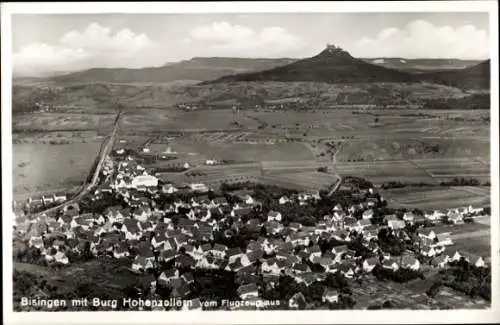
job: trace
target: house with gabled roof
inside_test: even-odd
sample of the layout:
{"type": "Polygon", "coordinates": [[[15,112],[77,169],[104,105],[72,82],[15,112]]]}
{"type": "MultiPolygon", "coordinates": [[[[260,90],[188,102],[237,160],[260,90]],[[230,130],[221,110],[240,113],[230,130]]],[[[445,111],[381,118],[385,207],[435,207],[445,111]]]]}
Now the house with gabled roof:
{"type": "Polygon", "coordinates": [[[337,303],[339,299],[339,292],[336,290],[330,289],[326,289],[323,294],[322,299],[323,302],[333,303],[337,303]]]}
{"type": "Polygon", "coordinates": [[[159,247],[164,246],[165,243],[167,239],[164,232],[157,232],[153,237],[151,240],[151,242],[152,246],[156,249],[159,247]]]}
{"type": "Polygon", "coordinates": [[[212,205],[217,207],[221,206],[225,206],[229,205],[229,204],[226,198],[222,196],[217,196],[219,197],[216,197],[211,201],[212,205]]]}
{"type": "Polygon", "coordinates": [[[359,219],[361,220],[357,220],[357,222],[353,225],[345,228],[352,230],[356,230],[358,232],[362,232],[364,228],[368,227],[372,225],[371,221],[368,219],[359,219]]]}
{"type": "Polygon", "coordinates": [[[184,249],[185,253],[189,255],[195,259],[198,257],[198,253],[197,248],[190,244],[185,244],[180,247],[184,249]]]}
{"type": "Polygon", "coordinates": [[[292,201],[286,196],[281,196],[278,201],[279,204],[282,205],[283,205],[292,201]]]}
{"type": "Polygon", "coordinates": [[[303,283],[307,286],[309,286],[316,281],[318,281],[318,277],[319,273],[309,272],[303,272],[305,273],[294,274],[293,277],[298,284],[303,283]]]}
{"type": "Polygon", "coordinates": [[[368,242],[373,239],[377,239],[378,237],[379,230],[378,228],[372,229],[367,229],[370,227],[366,227],[362,232],[363,235],[363,239],[367,242],[368,242]]]}
{"type": "Polygon", "coordinates": [[[369,209],[365,211],[364,211],[362,215],[363,220],[364,219],[368,219],[368,220],[373,218],[374,214],[374,213],[373,209],[369,209]]]}
{"type": "Polygon", "coordinates": [[[143,206],[141,206],[133,209],[132,214],[135,219],[141,222],[147,221],[149,216],[153,213],[152,212],[151,208],[143,206]]]}
{"type": "Polygon", "coordinates": [[[216,263],[216,259],[212,256],[209,255],[205,255],[197,261],[195,267],[197,269],[218,269],[219,265],[217,264],[216,263]]]}
{"type": "Polygon", "coordinates": [[[403,215],[403,219],[406,223],[410,224],[414,224],[415,220],[415,214],[413,212],[409,211],[410,212],[405,212],[403,215]]]}
{"type": "Polygon", "coordinates": [[[401,259],[400,264],[401,268],[411,269],[412,270],[416,271],[420,269],[420,263],[418,259],[416,258],[411,254],[404,254],[401,259]]]}
{"type": "Polygon", "coordinates": [[[276,221],[268,221],[263,224],[264,228],[265,228],[267,233],[273,235],[277,235],[284,231],[284,225],[276,221]]]}
{"type": "Polygon", "coordinates": [[[340,273],[342,273],[343,276],[349,279],[350,279],[355,276],[354,275],[356,270],[356,265],[351,262],[345,261],[343,261],[343,262],[339,264],[338,269],[340,273]]]}
{"type": "Polygon", "coordinates": [[[456,212],[452,212],[448,214],[448,220],[452,222],[454,224],[464,224],[464,215],[456,212]]]}
{"type": "Polygon", "coordinates": [[[137,220],[130,218],[125,218],[121,229],[122,232],[125,233],[125,238],[128,240],[137,240],[141,238],[142,237],[142,233],[139,227],[138,222],[137,220]]]}
{"type": "Polygon", "coordinates": [[[130,255],[127,243],[122,241],[118,243],[118,245],[114,248],[113,252],[113,256],[118,259],[126,257],[130,255]]]}
{"type": "Polygon", "coordinates": [[[229,259],[229,263],[231,263],[235,261],[235,260],[243,255],[243,253],[239,247],[234,247],[236,248],[231,248],[227,250],[227,255],[229,259]]]}
{"type": "Polygon", "coordinates": [[[399,269],[399,265],[398,264],[395,260],[391,259],[384,259],[382,262],[382,268],[394,271],[394,272],[398,270],[399,269]]]}
{"type": "Polygon", "coordinates": [[[132,264],[132,270],[136,272],[144,272],[145,270],[154,268],[154,263],[150,260],[146,259],[146,257],[139,255],[137,255],[134,260],[132,264]]]}
{"type": "Polygon", "coordinates": [[[294,263],[292,267],[292,272],[296,274],[300,274],[302,273],[309,272],[311,271],[308,265],[304,263],[294,263]]]}
{"type": "Polygon", "coordinates": [[[72,220],[70,224],[71,228],[81,227],[82,228],[86,230],[90,229],[93,226],[94,222],[94,218],[92,213],[86,213],[88,214],[80,215],[72,220]]]}
{"type": "Polygon", "coordinates": [[[451,238],[451,233],[449,232],[443,232],[441,233],[436,233],[435,246],[446,246],[453,245],[453,242],[451,238]],[[437,242],[436,240],[437,238],[437,242]]]}
{"type": "Polygon", "coordinates": [[[263,250],[259,248],[259,249],[248,251],[245,253],[250,263],[254,263],[261,259],[264,255],[264,251],[263,250]]]}
{"type": "Polygon", "coordinates": [[[474,254],[463,251],[461,251],[460,254],[469,264],[479,268],[480,267],[486,267],[486,263],[482,257],[474,254]]]}
{"type": "Polygon", "coordinates": [[[226,271],[230,271],[237,272],[245,266],[241,263],[241,258],[238,257],[238,258],[230,262],[228,260],[228,262],[225,268],[226,271]]]}
{"type": "MultiPolygon", "coordinates": [[[[180,246],[188,242],[182,242],[182,243],[178,245],[175,237],[173,238],[167,238],[163,245],[163,250],[170,250],[177,251],[180,246]]],[[[161,250],[161,245],[160,248],[161,250]]]]}
{"type": "Polygon", "coordinates": [[[78,217],[78,214],[73,215],[71,214],[62,214],[57,220],[57,221],[61,226],[64,225],[71,225],[72,219],[78,217]]]}
{"type": "Polygon", "coordinates": [[[393,230],[400,230],[405,228],[406,223],[402,220],[396,219],[398,220],[389,220],[388,223],[388,227],[393,230]]]}
{"type": "Polygon", "coordinates": [[[301,232],[294,233],[290,233],[286,238],[286,242],[291,242],[294,247],[299,246],[308,246],[310,242],[309,234],[306,232],[301,231],[301,232]]]}
{"type": "Polygon", "coordinates": [[[422,246],[420,249],[420,254],[424,256],[431,257],[436,255],[436,252],[434,248],[430,246],[422,246]]]}
{"type": "Polygon", "coordinates": [[[306,248],[306,251],[309,255],[309,260],[312,261],[313,259],[321,257],[322,252],[321,251],[320,247],[318,245],[314,245],[311,247],[306,248]]]}
{"type": "Polygon", "coordinates": [[[363,270],[366,272],[370,273],[376,266],[380,264],[380,262],[378,258],[374,257],[366,259],[363,262],[363,270]]]}
{"type": "Polygon", "coordinates": [[[337,230],[332,233],[332,237],[337,240],[342,241],[346,240],[346,239],[348,236],[348,232],[344,230],[337,230]]]}
{"type": "Polygon", "coordinates": [[[42,197],[43,204],[46,206],[50,204],[54,203],[54,199],[53,195],[47,194],[43,194],[42,197]]]}
{"type": "Polygon", "coordinates": [[[431,229],[425,228],[418,231],[418,236],[424,238],[429,238],[427,239],[434,240],[436,237],[436,233],[431,229]]]}
{"type": "Polygon", "coordinates": [[[172,238],[176,246],[179,247],[188,243],[188,239],[190,238],[184,234],[177,234],[172,237],[172,238]]]}
{"type": "Polygon", "coordinates": [[[140,230],[143,232],[153,231],[155,228],[154,224],[150,221],[148,219],[147,221],[143,221],[138,224],[140,230]]]}
{"type": "Polygon", "coordinates": [[[237,289],[237,293],[241,300],[247,300],[252,298],[256,298],[259,296],[258,289],[257,285],[255,283],[252,283],[248,284],[242,285],[237,289]]]}
{"type": "Polygon", "coordinates": [[[276,258],[268,258],[270,259],[263,260],[261,265],[261,269],[262,273],[280,274],[284,267],[284,264],[279,260],[276,258]]]}
{"type": "Polygon", "coordinates": [[[67,256],[63,252],[59,251],[57,251],[57,252],[54,256],[54,261],[57,263],[66,265],[69,264],[69,260],[67,256]]]}
{"type": "Polygon", "coordinates": [[[165,270],[159,275],[158,280],[157,279],[159,285],[161,285],[165,287],[170,285],[171,281],[175,279],[179,279],[180,277],[179,271],[176,269],[172,268],[172,269],[165,270]]]}
{"type": "Polygon", "coordinates": [[[321,235],[323,233],[327,233],[332,230],[329,229],[326,223],[322,223],[324,224],[317,225],[316,229],[314,229],[314,234],[321,235]]]}
{"type": "Polygon", "coordinates": [[[445,255],[449,257],[448,258],[449,262],[456,262],[460,260],[462,256],[460,251],[456,250],[457,251],[450,251],[445,255]]]}
{"type": "Polygon", "coordinates": [[[385,224],[389,224],[390,221],[398,221],[399,219],[395,214],[392,214],[384,216],[383,220],[385,224]]]}
{"type": "Polygon", "coordinates": [[[341,260],[343,255],[348,251],[348,249],[347,245],[337,245],[332,248],[331,251],[334,254],[336,262],[341,260]]]}
{"type": "Polygon", "coordinates": [[[191,256],[186,254],[182,254],[182,255],[177,256],[175,260],[175,264],[176,268],[194,268],[196,265],[196,260],[192,257],[191,256]]]}
{"type": "Polygon", "coordinates": [[[440,256],[435,256],[431,261],[431,265],[434,267],[441,268],[445,268],[447,265],[450,259],[449,256],[445,255],[438,255],[440,256]]]}
{"type": "Polygon", "coordinates": [[[212,244],[208,243],[207,243],[200,245],[198,248],[198,252],[200,255],[204,255],[209,253],[212,249],[212,244]]]}
{"type": "Polygon", "coordinates": [[[437,223],[441,221],[446,215],[442,212],[438,210],[428,210],[430,211],[425,211],[424,215],[426,219],[432,223],[437,223]]]}
{"type": "Polygon", "coordinates": [[[333,273],[333,274],[338,272],[339,270],[340,263],[335,261],[336,260],[331,260],[331,262],[322,267],[326,268],[325,269],[325,272],[328,273],[333,273]]]}
{"type": "Polygon", "coordinates": [[[123,222],[124,218],[129,216],[130,212],[128,209],[125,209],[120,206],[113,206],[106,209],[104,213],[108,221],[112,223],[115,222],[123,222]]]}
{"type": "Polygon", "coordinates": [[[295,222],[293,222],[289,224],[288,229],[293,230],[291,231],[297,232],[302,229],[302,224],[295,222]]]}
{"type": "Polygon", "coordinates": [[[171,249],[167,249],[169,250],[164,250],[160,251],[160,253],[158,257],[159,261],[165,262],[166,263],[173,260],[176,256],[176,251],[171,249]]]}
{"type": "Polygon", "coordinates": [[[269,211],[268,216],[267,214],[267,219],[268,221],[272,221],[281,222],[282,220],[282,214],[280,212],[276,211],[269,211]]]}

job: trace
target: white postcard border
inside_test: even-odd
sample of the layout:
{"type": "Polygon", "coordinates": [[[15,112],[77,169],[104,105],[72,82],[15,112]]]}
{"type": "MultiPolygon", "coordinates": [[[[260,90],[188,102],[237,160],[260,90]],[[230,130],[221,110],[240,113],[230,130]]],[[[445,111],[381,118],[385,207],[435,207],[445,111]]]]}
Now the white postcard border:
{"type": "Polygon", "coordinates": [[[499,309],[500,305],[499,238],[500,231],[499,208],[499,149],[498,40],[498,5],[496,1],[451,1],[356,2],[352,2],[249,2],[199,3],[191,2],[151,3],[147,2],[121,3],[3,3],[1,16],[2,36],[2,169],[3,189],[2,193],[3,253],[3,287],[4,319],[6,324],[137,324],[141,323],[162,324],[199,324],[298,323],[303,324],[318,323],[373,323],[469,323],[492,322],[500,320],[499,309]],[[480,12],[490,12],[491,66],[492,71],[491,94],[491,190],[492,216],[491,220],[492,272],[492,306],[489,310],[415,311],[411,310],[397,311],[281,311],[259,312],[232,311],[195,312],[76,312],[35,312],[13,313],[12,308],[12,231],[12,196],[12,145],[11,122],[11,88],[12,84],[11,55],[11,14],[20,13],[170,13],[202,13],[315,12],[480,12]]]}

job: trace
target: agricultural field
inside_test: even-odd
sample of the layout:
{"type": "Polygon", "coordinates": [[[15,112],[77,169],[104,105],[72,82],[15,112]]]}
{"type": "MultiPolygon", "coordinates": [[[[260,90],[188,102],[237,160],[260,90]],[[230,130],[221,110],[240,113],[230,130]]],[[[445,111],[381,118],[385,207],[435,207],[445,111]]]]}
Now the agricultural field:
{"type": "Polygon", "coordinates": [[[74,143],[97,142],[102,142],[103,136],[96,131],[60,131],[56,132],[34,132],[12,133],[12,141],[14,145],[19,144],[33,144],[37,143],[42,144],[67,144],[74,143]]]}
{"type": "Polygon", "coordinates": [[[428,172],[435,178],[443,178],[452,177],[489,178],[490,170],[490,166],[477,159],[471,158],[462,158],[454,157],[456,158],[430,159],[415,159],[411,161],[428,172]]]}
{"type": "Polygon", "coordinates": [[[177,118],[185,113],[174,109],[150,109],[146,110],[134,110],[136,111],[129,110],[125,111],[125,112],[121,119],[121,124],[126,132],[131,131],[137,128],[141,128],[145,126],[153,128],[157,126],[168,125],[173,124],[173,121],[177,120],[177,118]]]}
{"type": "Polygon", "coordinates": [[[469,252],[488,259],[491,257],[491,248],[490,243],[491,237],[489,231],[485,231],[488,233],[482,236],[466,237],[455,239],[453,239],[455,245],[448,246],[447,249],[452,251],[456,250],[469,252]]]}
{"type": "Polygon", "coordinates": [[[490,151],[489,137],[479,138],[454,138],[434,137],[435,138],[425,137],[414,133],[405,137],[388,133],[384,136],[381,134],[375,134],[372,139],[352,140],[347,142],[338,155],[337,159],[344,162],[353,161],[399,160],[402,159],[429,159],[434,158],[439,159],[455,157],[463,158],[474,157],[483,157],[485,161],[489,161],[490,151]]]}
{"type": "Polygon", "coordinates": [[[394,305],[396,309],[454,309],[459,308],[476,309],[488,307],[490,305],[486,300],[479,298],[474,299],[467,297],[461,293],[446,287],[442,287],[436,297],[430,299],[425,293],[433,283],[427,279],[423,280],[419,279],[413,280],[407,283],[401,284],[389,281],[379,281],[373,276],[367,276],[361,285],[355,282],[352,283],[353,297],[357,303],[355,307],[363,309],[375,305],[382,305],[384,301],[389,301],[394,305]]]}
{"type": "Polygon", "coordinates": [[[179,173],[171,173],[167,172],[158,174],[161,179],[182,183],[184,182],[191,183],[201,182],[199,183],[210,183],[228,178],[247,177],[256,177],[261,175],[261,166],[257,163],[249,163],[247,164],[221,165],[217,166],[200,166],[192,168],[185,172],[179,173]]]}
{"type": "MultiPolygon", "coordinates": [[[[491,234],[491,228],[489,224],[485,224],[475,219],[475,222],[461,225],[442,225],[431,228],[436,232],[450,232],[453,245],[447,246],[447,251],[461,250],[476,254],[485,258],[491,257],[491,248],[490,244],[491,234]]],[[[490,219],[490,217],[484,217],[480,219],[490,219]]]]}
{"type": "Polygon", "coordinates": [[[398,181],[412,183],[418,183],[422,182],[427,183],[434,183],[433,178],[424,170],[417,167],[409,161],[401,160],[389,161],[377,162],[343,162],[337,163],[336,167],[339,174],[343,176],[356,176],[365,178],[375,184],[379,184],[386,183],[390,181],[398,181]]]}
{"type": "Polygon", "coordinates": [[[91,142],[89,143],[66,144],[60,145],[26,144],[21,144],[13,145],[13,185],[14,195],[77,185],[81,184],[89,171],[92,164],[99,150],[100,146],[100,142],[91,142]]]}
{"type": "Polygon", "coordinates": [[[366,123],[373,119],[368,116],[361,116],[352,114],[352,110],[340,109],[334,110],[319,110],[311,112],[279,111],[270,112],[264,111],[257,111],[259,112],[249,111],[244,113],[247,117],[268,123],[268,129],[274,125],[276,129],[290,128],[293,129],[311,129],[322,128],[334,132],[351,131],[351,130],[364,128],[366,123]]]}
{"type": "Polygon", "coordinates": [[[456,188],[452,187],[415,187],[409,188],[403,188],[382,190],[382,194],[388,201],[390,206],[397,207],[401,207],[427,209],[443,209],[452,208],[469,205],[469,204],[475,206],[489,205],[490,198],[488,193],[482,194],[477,194],[462,190],[460,187],[456,188]]]}
{"type": "Polygon", "coordinates": [[[315,192],[320,189],[316,187],[309,187],[305,184],[303,184],[293,180],[286,180],[279,175],[263,175],[258,178],[257,181],[262,184],[266,185],[277,186],[284,188],[293,190],[311,192],[315,192]]]}
{"type": "Polygon", "coordinates": [[[299,186],[302,186],[306,188],[320,190],[327,190],[331,186],[337,183],[339,179],[334,175],[325,173],[321,173],[313,171],[311,172],[282,173],[276,174],[268,174],[264,175],[269,179],[271,178],[280,182],[284,182],[295,183],[299,186]]]}
{"type": "Polygon", "coordinates": [[[110,129],[116,114],[85,114],[63,113],[33,113],[14,117],[12,127],[14,132],[19,132],[36,130],[51,131],[55,131],[102,130],[110,129]]]}
{"type": "MultiPolygon", "coordinates": [[[[472,158],[460,158],[425,159],[372,161],[362,162],[337,162],[337,169],[339,174],[347,176],[357,176],[364,177],[376,184],[386,183],[390,181],[397,181],[411,183],[420,183],[435,184],[445,181],[451,181],[454,177],[467,178],[476,178],[481,181],[485,182],[490,180],[489,165],[483,161],[472,158]]],[[[471,192],[477,191],[468,187],[463,190],[471,192]]],[[[344,151],[344,146],[340,151],[344,151]]]]}
{"type": "Polygon", "coordinates": [[[225,143],[213,143],[199,142],[178,138],[171,141],[170,145],[173,151],[187,153],[198,154],[214,159],[224,160],[247,161],[278,160],[291,161],[312,159],[312,154],[307,147],[300,143],[284,143],[272,145],[263,144],[225,143]]]}
{"type": "Polygon", "coordinates": [[[257,128],[259,122],[247,118],[241,114],[235,114],[230,110],[226,109],[214,110],[203,110],[190,112],[186,112],[174,109],[166,109],[164,110],[152,110],[151,115],[148,111],[141,111],[134,114],[125,114],[123,118],[122,125],[137,130],[155,131],[170,130],[197,131],[214,130],[225,130],[232,129],[237,130],[242,127],[247,128],[257,128]]]}
{"type": "Polygon", "coordinates": [[[281,161],[278,160],[274,161],[262,161],[263,174],[273,174],[298,172],[313,171],[320,167],[324,167],[326,163],[321,163],[313,160],[295,161],[281,161]]]}

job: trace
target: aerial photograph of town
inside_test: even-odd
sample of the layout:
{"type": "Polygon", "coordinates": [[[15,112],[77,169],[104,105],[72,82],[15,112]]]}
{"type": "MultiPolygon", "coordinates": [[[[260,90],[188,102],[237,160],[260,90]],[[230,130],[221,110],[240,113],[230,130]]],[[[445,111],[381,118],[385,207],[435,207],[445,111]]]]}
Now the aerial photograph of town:
{"type": "Polygon", "coordinates": [[[12,304],[15,312],[48,311],[340,310],[397,310],[490,309],[491,305],[490,40],[488,12],[358,13],[92,14],[18,14],[12,16],[12,183],[14,220],[12,232],[13,274],[12,304]]]}

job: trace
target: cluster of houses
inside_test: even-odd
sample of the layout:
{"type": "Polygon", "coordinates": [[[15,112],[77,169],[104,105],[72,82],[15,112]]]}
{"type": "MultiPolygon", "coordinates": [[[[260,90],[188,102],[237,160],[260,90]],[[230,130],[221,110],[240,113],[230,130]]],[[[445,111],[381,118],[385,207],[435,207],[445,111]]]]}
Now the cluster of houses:
{"type": "MultiPolygon", "coordinates": [[[[17,223],[16,230],[20,235],[27,235],[29,246],[39,249],[47,262],[69,264],[69,252],[75,254],[110,255],[117,259],[129,259],[131,271],[148,274],[148,270],[159,270],[159,276],[151,279],[151,286],[161,285],[171,288],[173,297],[184,298],[189,294],[194,270],[223,270],[235,272],[239,282],[238,294],[241,299],[257,299],[263,287],[274,288],[283,274],[293,277],[297,283],[310,285],[316,281],[323,281],[328,273],[339,273],[348,279],[371,272],[377,266],[394,271],[401,269],[420,270],[422,257],[430,259],[432,267],[443,268],[450,262],[464,257],[468,262],[478,267],[485,267],[485,261],[480,257],[464,252],[447,251],[446,247],[453,245],[450,234],[437,232],[428,227],[419,229],[415,240],[419,249],[404,252],[401,256],[392,256],[380,248],[378,241],[380,230],[384,228],[403,241],[411,239],[404,227],[425,220],[439,220],[444,216],[439,210],[422,216],[407,211],[401,219],[394,215],[385,216],[381,225],[372,222],[378,202],[374,199],[349,207],[336,206],[312,227],[288,221],[281,211],[262,211],[262,218],[249,217],[259,203],[250,192],[242,191],[232,193],[237,199],[235,204],[230,204],[224,196],[210,198],[206,195],[197,195],[186,201],[179,200],[161,207],[152,198],[156,192],[172,193],[176,191],[172,183],[159,187],[158,179],[132,159],[124,157],[116,161],[107,160],[103,172],[107,179],[97,193],[110,192],[123,196],[126,206],[110,206],[101,214],[81,213],[78,204],[68,206],[56,216],[43,216],[17,223]],[[257,240],[251,240],[245,248],[227,246],[215,241],[215,233],[222,234],[225,238],[238,237],[243,228],[252,229],[261,234],[257,240]],[[349,243],[361,234],[363,245],[373,254],[365,260],[349,247],[349,243]],[[319,243],[334,240],[339,243],[330,250],[322,251],[319,243]],[[325,272],[315,272],[310,267],[315,264],[321,265],[325,272]],[[262,274],[264,283],[260,284],[258,274],[262,274]],[[353,217],[361,211],[361,217],[353,217]],[[175,223],[171,215],[177,215],[175,223]]],[[[294,197],[281,197],[276,201],[280,206],[298,202],[302,206],[320,198],[318,194],[311,195],[301,193],[294,197]]],[[[449,210],[445,215],[454,223],[463,222],[463,217],[481,210],[469,207],[449,210]]],[[[332,302],[338,300],[338,293],[327,290],[322,300],[332,302]]],[[[194,187],[191,192],[199,191],[194,187]]]]}
{"type": "Polygon", "coordinates": [[[27,206],[31,208],[35,208],[46,207],[56,203],[62,203],[66,201],[67,199],[67,194],[63,192],[57,192],[53,193],[47,193],[42,195],[32,196],[28,198],[26,202],[27,206]]]}

